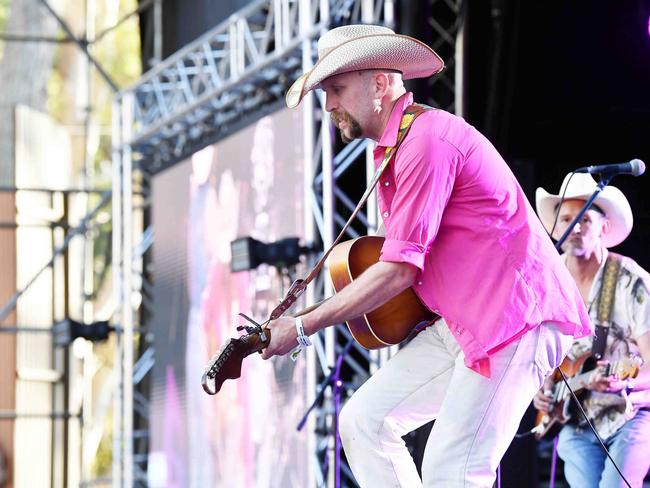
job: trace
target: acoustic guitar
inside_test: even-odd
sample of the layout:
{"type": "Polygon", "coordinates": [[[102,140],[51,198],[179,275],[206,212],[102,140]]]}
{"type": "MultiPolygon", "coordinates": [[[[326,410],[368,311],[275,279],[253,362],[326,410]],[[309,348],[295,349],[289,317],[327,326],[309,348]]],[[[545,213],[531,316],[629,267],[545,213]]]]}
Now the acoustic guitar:
{"type": "MultiPolygon", "coordinates": [[[[348,321],[347,325],[354,339],[362,346],[368,349],[376,349],[397,344],[405,340],[418,324],[435,320],[439,317],[425,307],[412,289],[408,288],[376,309],[364,315],[348,321]]],[[[256,352],[260,352],[269,344],[272,331],[267,327],[263,327],[241,313],[240,315],[253,324],[249,326],[239,326],[238,329],[247,331],[241,337],[229,339],[218,351],[209,362],[202,377],[202,385],[207,394],[213,395],[217,393],[226,379],[235,379],[241,376],[241,366],[244,358],[256,352]]],[[[362,272],[379,261],[380,253],[384,238],[376,236],[366,236],[341,243],[334,247],[329,257],[329,268],[330,276],[336,292],[353,282],[362,272]]],[[[294,315],[303,315],[319,306],[321,302],[294,315]]]]}
{"type": "MultiPolygon", "coordinates": [[[[572,397],[558,369],[552,375],[554,384],[551,394],[553,406],[547,414],[538,410],[535,426],[532,431],[538,440],[550,433],[554,434],[572,417],[570,406],[572,397]]],[[[577,396],[583,393],[594,369],[590,367],[593,360],[590,351],[574,360],[565,358],[560,367],[567,377],[569,385],[577,396]]],[[[615,376],[620,380],[637,377],[641,363],[638,358],[625,357],[619,360],[597,367],[601,369],[604,376],[615,376]]]]}

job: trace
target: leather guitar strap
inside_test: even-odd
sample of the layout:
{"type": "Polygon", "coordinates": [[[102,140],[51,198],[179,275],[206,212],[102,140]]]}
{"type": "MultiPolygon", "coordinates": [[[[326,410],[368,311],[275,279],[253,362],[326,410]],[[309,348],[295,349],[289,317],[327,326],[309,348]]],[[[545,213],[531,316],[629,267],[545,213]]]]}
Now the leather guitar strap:
{"type": "Polygon", "coordinates": [[[366,202],[405,136],[416,117],[425,111],[431,109],[431,107],[419,104],[412,104],[407,107],[403,114],[400,124],[397,140],[395,146],[387,147],[382,161],[355,209],[335,240],[309,273],[305,279],[299,279],[294,282],[289,289],[286,296],[272,312],[270,316],[269,320],[275,320],[284,314],[304,291],[309,284],[318,274],[324,265],[327,258],[333,249],[340,241],[348,228],[366,202]]]}
{"type": "Polygon", "coordinates": [[[609,327],[611,324],[611,317],[615,301],[616,285],[618,281],[621,264],[621,259],[619,255],[610,252],[606,261],[598,297],[597,308],[597,323],[595,327],[595,336],[592,343],[592,356],[596,359],[601,359],[605,352],[609,327]]]}

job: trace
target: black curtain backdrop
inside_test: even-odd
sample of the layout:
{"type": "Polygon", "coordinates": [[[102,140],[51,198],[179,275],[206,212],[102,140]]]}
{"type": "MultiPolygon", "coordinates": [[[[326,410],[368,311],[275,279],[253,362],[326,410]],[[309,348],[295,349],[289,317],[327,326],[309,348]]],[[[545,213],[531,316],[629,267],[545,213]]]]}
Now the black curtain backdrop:
{"type": "MultiPolygon", "coordinates": [[[[533,203],[535,187],[541,186],[552,192],[557,192],[565,174],[581,166],[622,162],[639,158],[650,164],[650,34],[648,30],[650,1],[614,2],[603,0],[528,2],[497,0],[486,2],[477,0],[468,2],[466,69],[466,118],[489,137],[510,163],[533,203]]],[[[611,184],[621,189],[629,199],[636,220],[631,236],[614,250],[635,258],[645,269],[650,269],[650,257],[647,252],[650,235],[650,207],[647,196],[650,189],[650,171],[641,177],[617,176],[611,184]]]]}
{"type": "MultiPolygon", "coordinates": [[[[168,57],[201,35],[225,20],[232,14],[249,4],[251,0],[163,0],[162,4],[163,30],[163,58],[168,57]]],[[[141,39],[143,70],[147,70],[151,67],[149,61],[153,56],[153,8],[147,8],[140,16],[141,39]]]]}

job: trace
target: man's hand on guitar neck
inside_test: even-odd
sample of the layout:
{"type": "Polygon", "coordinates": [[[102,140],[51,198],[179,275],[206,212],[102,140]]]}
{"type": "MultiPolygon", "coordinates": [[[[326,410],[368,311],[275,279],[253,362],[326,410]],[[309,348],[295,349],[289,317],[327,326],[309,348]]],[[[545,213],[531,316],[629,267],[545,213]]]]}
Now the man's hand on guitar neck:
{"type": "Polygon", "coordinates": [[[598,361],[598,367],[594,369],[587,382],[584,386],[588,389],[593,391],[611,393],[618,393],[626,387],[627,383],[628,382],[619,380],[615,375],[605,376],[603,373],[603,367],[607,365],[607,361],[598,361]]]}
{"type": "Polygon", "coordinates": [[[262,359],[268,359],[276,355],[284,355],[288,353],[298,346],[297,337],[297,333],[295,323],[295,317],[281,317],[276,320],[270,322],[269,327],[271,330],[271,340],[268,346],[262,351],[262,359]]]}

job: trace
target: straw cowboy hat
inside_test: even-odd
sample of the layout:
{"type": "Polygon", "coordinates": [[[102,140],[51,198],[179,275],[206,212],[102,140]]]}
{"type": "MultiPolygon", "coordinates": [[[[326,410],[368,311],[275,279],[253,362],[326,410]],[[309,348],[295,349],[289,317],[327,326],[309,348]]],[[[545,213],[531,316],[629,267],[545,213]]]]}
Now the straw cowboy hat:
{"type": "Polygon", "coordinates": [[[404,79],[409,79],[427,77],[439,72],[444,68],[444,63],[437,53],[425,44],[411,37],[397,34],[392,30],[386,27],[371,25],[350,25],[332,29],[324,34],[318,41],[318,60],[312,69],[301,76],[295,81],[286,94],[286,104],[291,109],[298,105],[307,92],[315,88],[325,79],[336,74],[371,69],[383,69],[399,71],[404,79]]]}
{"type": "MultiPolygon", "coordinates": [[[[564,194],[564,200],[575,199],[588,200],[596,189],[597,183],[590,174],[574,173],[569,183],[570,173],[565,177],[558,195],[550,194],[541,187],[536,189],[536,204],[537,212],[542,223],[549,233],[552,229],[555,219],[556,207],[560,201],[560,197],[564,194]]],[[[606,186],[593,203],[601,208],[610,222],[609,230],[602,238],[603,245],[608,248],[615,246],[623,241],[630,234],[633,224],[633,217],[630,205],[623,193],[617,188],[610,186],[606,186]]]]}

